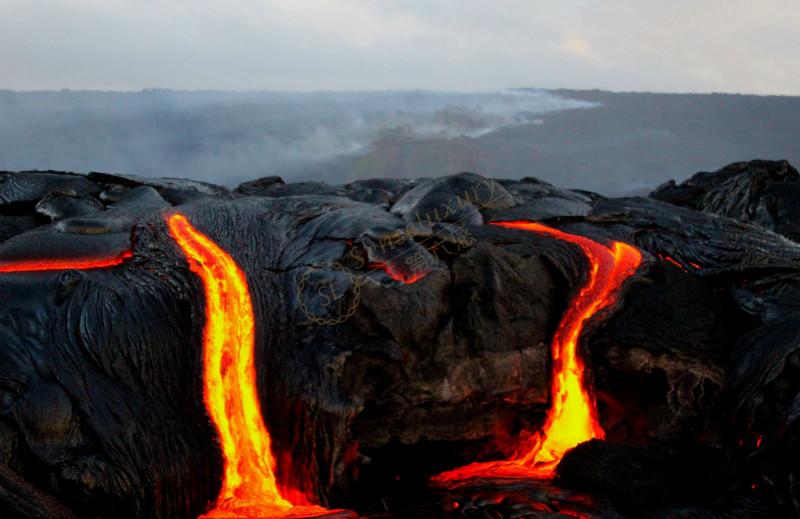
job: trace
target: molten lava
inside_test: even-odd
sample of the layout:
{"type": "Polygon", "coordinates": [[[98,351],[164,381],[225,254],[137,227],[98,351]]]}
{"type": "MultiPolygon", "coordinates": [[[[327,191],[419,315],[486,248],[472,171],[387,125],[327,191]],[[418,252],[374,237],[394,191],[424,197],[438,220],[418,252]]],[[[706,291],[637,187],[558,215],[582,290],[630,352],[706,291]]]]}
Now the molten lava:
{"type": "Polygon", "coordinates": [[[279,488],[275,475],[275,461],[271,448],[271,438],[262,416],[256,385],[256,372],[254,355],[255,331],[253,308],[245,275],[230,255],[209,238],[193,227],[185,216],[173,213],[167,220],[169,232],[186,256],[191,270],[201,278],[205,291],[206,319],[203,337],[204,387],[205,405],[218,433],[224,460],[224,470],[222,486],[213,509],[200,517],[215,518],[254,518],[315,517],[336,513],[308,503],[297,490],[279,488]],[[286,497],[291,495],[295,502],[286,497]]]}
{"type": "Polygon", "coordinates": [[[599,423],[595,399],[586,386],[584,374],[585,366],[578,352],[579,339],[586,322],[598,312],[614,303],[622,283],[636,272],[642,260],[641,252],[633,246],[615,241],[608,247],[584,237],[563,232],[539,223],[524,221],[492,223],[502,227],[539,233],[577,245],[585,255],[590,267],[585,284],[571,301],[555,332],[552,343],[553,374],[551,388],[551,404],[542,430],[518,442],[513,459],[497,462],[475,463],[434,476],[433,483],[456,486],[459,482],[478,477],[515,478],[548,478],[553,476],[556,467],[566,452],[579,444],[595,438],[604,438],[604,432],[599,423]]]}
{"type": "Polygon", "coordinates": [[[672,257],[660,254],[656,254],[659,258],[660,259],[668,262],[680,269],[686,272],[688,272],[688,270],[680,263],[674,259],[672,257]]]}
{"type": "Polygon", "coordinates": [[[112,267],[121,264],[127,259],[132,257],[131,251],[126,251],[117,256],[108,258],[86,258],[64,259],[47,259],[25,260],[0,263],[0,273],[45,271],[72,270],[83,270],[112,267]]]}
{"type": "Polygon", "coordinates": [[[417,271],[409,273],[403,273],[386,262],[381,263],[374,263],[367,266],[372,270],[382,269],[391,279],[407,284],[412,284],[424,278],[426,274],[424,271],[417,271]]]}

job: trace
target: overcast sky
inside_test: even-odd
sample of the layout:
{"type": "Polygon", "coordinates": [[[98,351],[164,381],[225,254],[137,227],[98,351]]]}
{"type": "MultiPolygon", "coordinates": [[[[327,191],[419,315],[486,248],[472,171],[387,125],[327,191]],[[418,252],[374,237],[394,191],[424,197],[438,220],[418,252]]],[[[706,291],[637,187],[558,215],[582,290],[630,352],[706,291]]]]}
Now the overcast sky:
{"type": "Polygon", "coordinates": [[[362,0],[0,0],[0,88],[137,90],[143,88],[325,90],[356,89],[439,89],[469,91],[527,86],[662,91],[714,91],[800,95],[800,0],[362,0]]]}

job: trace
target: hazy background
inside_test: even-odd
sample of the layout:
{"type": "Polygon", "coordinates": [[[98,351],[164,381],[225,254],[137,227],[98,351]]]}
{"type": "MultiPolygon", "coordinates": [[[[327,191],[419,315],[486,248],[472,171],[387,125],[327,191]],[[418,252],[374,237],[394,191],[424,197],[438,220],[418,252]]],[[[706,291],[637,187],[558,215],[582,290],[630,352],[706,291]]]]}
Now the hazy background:
{"type": "Polygon", "coordinates": [[[733,92],[800,95],[797,53],[800,48],[800,4],[795,0],[672,0],[668,2],[647,0],[69,0],[0,0],[0,89],[56,89],[135,90],[155,87],[179,89],[336,90],[430,89],[456,91],[494,90],[527,86],[546,88],[601,88],[611,90],[677,92],[733,92]]]}
{"type": "Polygon", "coordinates": [[[288,180],[323,180],[336,183],[378,176],[435,176],[468,170],[499,177],[535,176],[558,184],[614,194],[642,193],[669,178],[682,179],[699,170],[715,169],[735,160],[783,158],[800,163],[800,97],[800,32],[800,3],[796,0],[642,2],[638,0],[469,0],[226,0],[0,0],[0,90],[0,130],[0,170],[42,169],[95,170],[154,176],[190,177],[229,185],[266,175],[281,175],[288,180]],[[612,94],[604,91],[564,90],[560,88],[661,92],[656,94],[612,94]],[[669,96],[664,92],[705,93],[669,96]]]}

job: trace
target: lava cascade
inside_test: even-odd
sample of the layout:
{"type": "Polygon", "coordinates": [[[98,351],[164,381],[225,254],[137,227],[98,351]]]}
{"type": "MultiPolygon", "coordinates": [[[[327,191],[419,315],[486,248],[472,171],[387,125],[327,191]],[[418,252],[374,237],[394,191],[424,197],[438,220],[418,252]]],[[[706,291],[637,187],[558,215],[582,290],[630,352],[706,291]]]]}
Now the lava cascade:
{"type": "Polygon", "coordinates": [[[591,392],[587,389],[584,374],[585,367],[578,351],[579,339],[586,323],[598,312],[614,303],[622,283],[636,272],[642,260],[641,251],[630,245],[615,241],[606,246],[584,237],[567,233],[536,222],[523,221],[493,222],[501,227],[539,233],[577,245],[587,258],[590,267],[585,284],[572,299],[553,336],[552,347],[553,373],[551,387],[551,404],[542,429],[535,434],[523,435],[515,449],[515,455],[510,460],[470,464],[435,476],[433,482],[440,485],[455,485],[475,477],[518,478],[551,478],[556,467],[566,452],[581,443],[597,438],[604,439],[604,432],[599,422],[596,403],[591,392]]]}
{"type": "Polygon", "coordinates": [[[204,403],[218,433],[224,461],[224,471],[221,489],[214,506],[203,518],[252,518],[317,517],[336,512],[309,503],[298,490],[279,488],[275,475],[275,460],[271,448],[271,438],[261,413],[261,407],[257,392],[254,352],[255,340],[255,322],[246,276],[230,255],[207,236],[195,229],[186,217],[178,213],[168,216],[167,223],[170,234],[186,256],[191,270],[201,278],[205,293],[205,326],[203,335],[204,403]]]}

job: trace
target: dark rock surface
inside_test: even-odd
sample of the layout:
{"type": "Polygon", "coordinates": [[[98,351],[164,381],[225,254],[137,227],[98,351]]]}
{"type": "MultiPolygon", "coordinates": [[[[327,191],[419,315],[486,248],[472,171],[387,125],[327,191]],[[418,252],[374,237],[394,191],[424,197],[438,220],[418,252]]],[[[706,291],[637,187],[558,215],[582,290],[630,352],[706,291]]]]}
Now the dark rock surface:
{"type": "Polygon", "coordinates": [[[370,517],[790,517],[799,514],[800,381],[800,249],[788,224],[800,203],[779,195],[797,171],[750,164],[697,178],[689,196],[667,195],[679,186],[663,188],[652,198],[608,199],[595,194],[561,189],[533,179],[491,180],[467,173],[437,179],[361,181],[339,187],[318,183],[287,184],[275,177],[244,184],[232,192],[200,182],[93,173],[87,177],[60,172],[0,172],[0,265],[23,259],[116,257],[130,249],[133,257],[115,268],[0,274],[0,516],[5,517],[197,517],[217,495],[222,461],[201,397],[203,290],[165,229],[164,216],[177,210],[231,254],[246,273],[256,313],[259,390],[278,463],[278,476],[334,506],[352,508],[370,517]],[[598,241],[622,240],[641,248],[646,258],[615,306],[591,321],[582,340],[608,441],[582,445],[566,457],[554,482],[492,482],[444,495],[427,487],[428,476],[464,463],[507,456],[510,436],[539,427],[550,402],[550,340],[569,298],[584,282],[587,262],[577,247],[540,235],[490,226],[487,221],[534,219],[598,241]]]}
{"type": "Polygon", "coordinates": [[[661,186],[652,193],[651,197],[678,205],[728,217],[744,222],[750,222],[782,234],[793,240],[800,240],[800,205],[796,202],[800,196],[800,173],[786,161],[756,161],[734,163],[714,172],[700,172],[679,185],[672,181],[661,186]]]}

